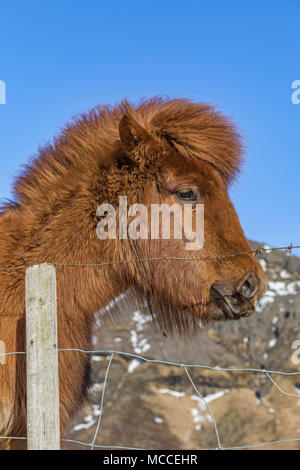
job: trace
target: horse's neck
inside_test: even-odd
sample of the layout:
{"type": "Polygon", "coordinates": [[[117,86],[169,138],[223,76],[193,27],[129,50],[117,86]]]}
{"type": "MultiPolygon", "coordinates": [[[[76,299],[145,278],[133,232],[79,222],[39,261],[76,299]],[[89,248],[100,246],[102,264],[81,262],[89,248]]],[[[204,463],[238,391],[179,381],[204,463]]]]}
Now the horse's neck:
{"type": "Polygon", "coordinates": [[[81,207],[78,201],[74,201],[49,219],[43,227],[42,222],[43,214],[33,220],[23,216],[22,211],[8,212],[0,216],[0,264],[5,264],[11,271],[1,272],[0,300],[5,301],[16,309],[16,303],[24,304],[24,279],[26,266],[48,262],[56,265],[59,294],[61,298],[59,302],[61,309],[78,307],[87,312],[92,313],[105,305],[120,293],[111,273],[111,267],[107,265],[96,267],[83,267],[79,265],[88,264],[101,264],[107,261],[108,252],[103,241],[98,240],[91,216],[91,207],[85,203],[81,207]]]}

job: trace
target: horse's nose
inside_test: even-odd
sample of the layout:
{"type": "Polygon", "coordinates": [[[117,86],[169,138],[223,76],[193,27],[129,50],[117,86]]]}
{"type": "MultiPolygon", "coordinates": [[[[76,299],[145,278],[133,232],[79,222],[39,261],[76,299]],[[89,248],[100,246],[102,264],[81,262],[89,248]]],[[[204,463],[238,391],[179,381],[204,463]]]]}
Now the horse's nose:
{"type": "Polygon", "coordinates": [[[258,291],[259,283],[257,276],[252,272],[246,273],[243,277],[238,283],[236,287],[236,291],[244,297],[248,299],[252,298],[257,292],[258,291]]]}
{"type": "Polygon", "coordinates": [[[233,283],[226,281],[218,281],[213,284],[211,288],[213,297],[217,304],[223,311],[226,316],[230,318],[238,318],[242,316],[250,316],[253,312],[255,308],[255,302],[252,300],[258,292],[260,283],[257,275],[253,272],[248,272],[234,285],[233,283]]]}

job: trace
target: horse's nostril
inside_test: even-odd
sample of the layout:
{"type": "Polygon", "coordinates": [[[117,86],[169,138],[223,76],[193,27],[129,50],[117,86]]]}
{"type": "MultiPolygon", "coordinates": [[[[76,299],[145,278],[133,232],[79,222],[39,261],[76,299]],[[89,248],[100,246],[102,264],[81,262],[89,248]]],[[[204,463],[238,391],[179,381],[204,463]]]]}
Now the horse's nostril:
{"type": "Polygon", "coordinates": [[[243,276],[243,277],[235,286],[233,283],[226,281],[216,281],[211,287],[211,297],[222,310],[224,314],[227,318],[236,319],[248,316],[252,314],[254,310],[254,306],[249,299],[253,298],[258,290],[259,282],[255,274],[251,272],[243,276]]]}
{"type": "Polygon", "coordinates": [[[259,285],[259,283],[257,277],[254,273],[250,272],[245,275],[239,282],[236,288],[237,292],[238,292],[245,298],[252,298],[256,293],[258,289],[259,285]]]}

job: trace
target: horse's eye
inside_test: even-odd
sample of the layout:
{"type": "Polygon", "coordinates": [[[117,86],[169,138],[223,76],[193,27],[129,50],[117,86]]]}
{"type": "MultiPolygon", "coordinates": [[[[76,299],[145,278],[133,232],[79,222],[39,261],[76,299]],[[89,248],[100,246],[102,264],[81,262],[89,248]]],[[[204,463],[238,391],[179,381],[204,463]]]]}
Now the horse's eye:
{"type": "Polygon", "coordinates": [[[184,201],[188,201],[193,202],[197,201],[198,197],[198,195],[194,190],[190,189],[186,190],[178,191],[176,193],[177,198],[184,201]]]}

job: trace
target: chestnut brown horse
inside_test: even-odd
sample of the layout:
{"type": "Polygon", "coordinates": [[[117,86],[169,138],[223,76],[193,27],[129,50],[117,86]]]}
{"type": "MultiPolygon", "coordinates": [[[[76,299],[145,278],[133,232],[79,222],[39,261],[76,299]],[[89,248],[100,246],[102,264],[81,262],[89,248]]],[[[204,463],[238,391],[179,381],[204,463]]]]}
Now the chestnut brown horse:
{"type": "MultiPolygon", "coordinates": [[[[5,343],[6,352],[25,351],[24,279],[26,267],[46,262],[56,264],[57,274],[59,347],[89,349],[95,313],[123,292],[130,291],[137,298],[147,302],[153,316],[164,330],[183,335],[195,333],[200,322],[234,319],[251,315],[265,288],[264,274],[248,244],[228,194],[228,186],[240,169],[242,144],[236,128],[212,107],[182,99],[173,100],[154,98],[134,106],[125,101],[114,107],[99,106],[71,122],[51,144],[39,150],[37,157],[29,164],[14,184],[14,201],[3,206],[0,217],[0,340],[5,343]],[[116,206],[120,195],[128,196],[128,204],[141,203],[149,208],[151,204],[200,203],[205,207],[204,246],[200,251],[187,251],[184,239],[98,239],[96,229],[98,222],[97,207],[104,202],[116,206]],[[97,268],[65,265],[100,264],[97,268]],[[232,253],[244,253],[237,256],[225,257],[232,253]]],[[[8,355],[5,364],[0,364],[0,436],[26,436],[26,387],[25,356],[8,355]]],[[[59,353],[61,422],[62,432],[66,423],[80,407],[86,395],[89,373],[88,355],[71,351],[59,353]]],[[[26,441],[0,440],[2,448],[20,448],[26,441]]]]}

